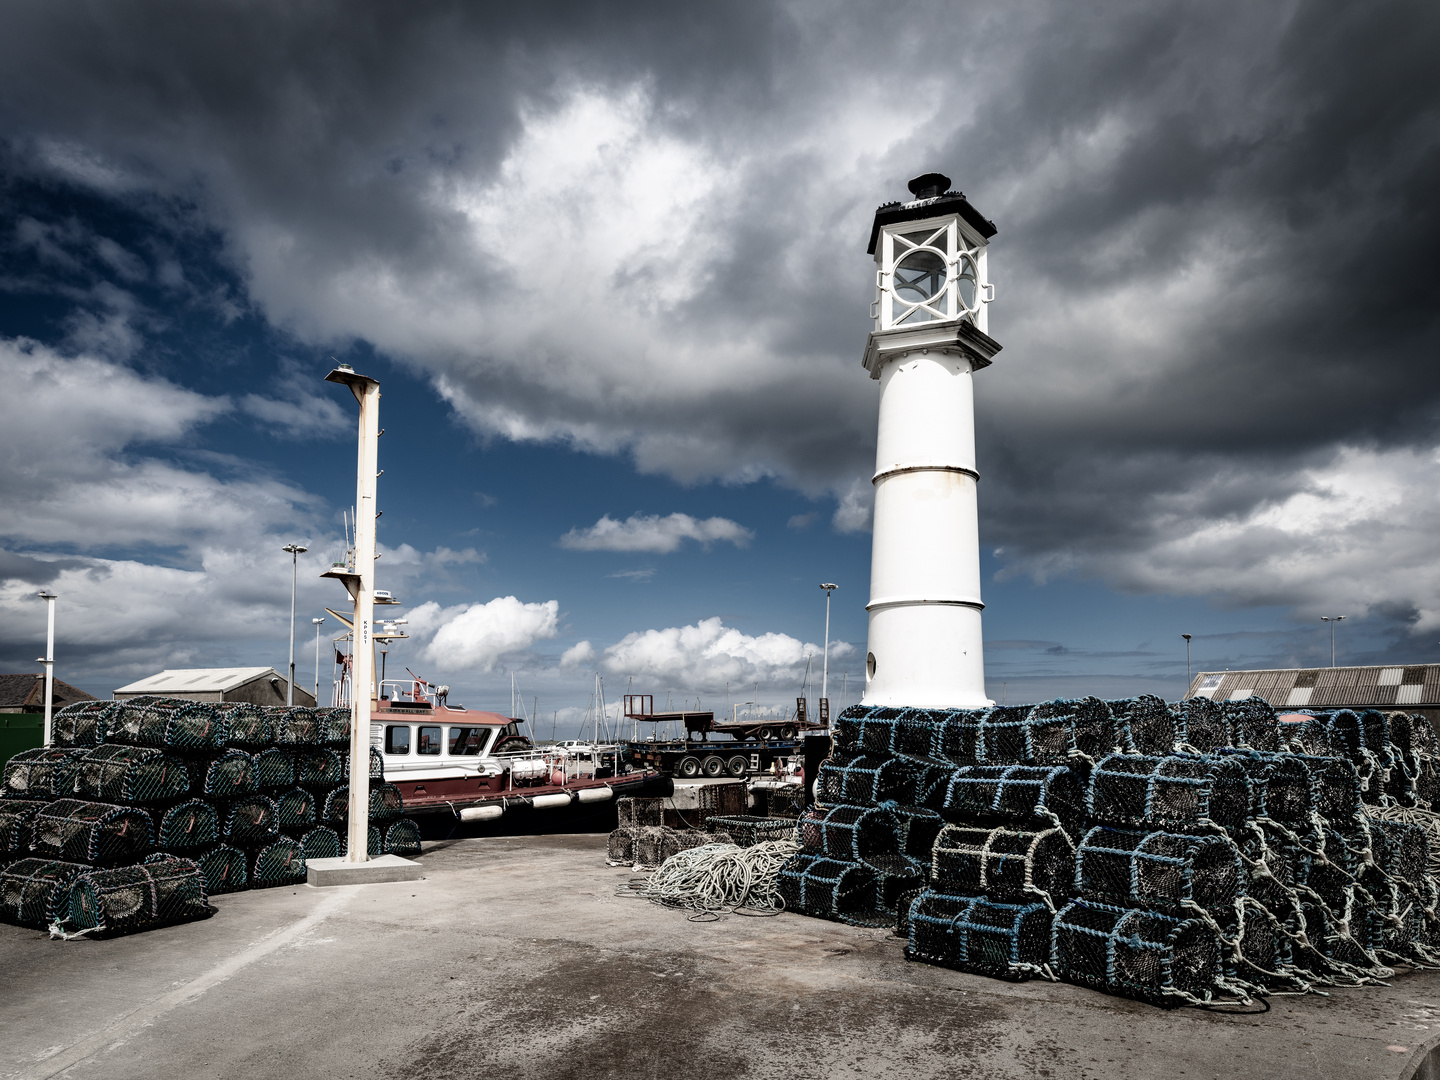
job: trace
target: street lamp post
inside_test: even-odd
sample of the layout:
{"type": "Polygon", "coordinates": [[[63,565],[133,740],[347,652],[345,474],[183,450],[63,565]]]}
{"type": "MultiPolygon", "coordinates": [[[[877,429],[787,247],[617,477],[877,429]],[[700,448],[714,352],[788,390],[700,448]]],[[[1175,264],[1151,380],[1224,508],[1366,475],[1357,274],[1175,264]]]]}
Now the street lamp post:
{"type": "Polygon", "coordinates": [[[295,635],[296,581],[298,554],[306,552],[308,548],[302,545],[292,543],[284,546],[281,550],[292,554],[292,589],[289,642],[289,663],[287,693],[287,706],[294,707],[295,655],[294,641],[295,635]]]}
{"type": "Polygon", "coordinates": [[[53,707],[55,612],[55,601],[58,596],[45,589],[36,594],[47,602],[47,633],[46,654],[41,660],[45,666],[43,741],[43,745],[48,747],[51,743],[52,733],[52,711],[53,707]]]}
{"type": "Polygon", "coordinates": [[[312,623],[315,628],[315,681],[314,685],[315,705],[319,707],[319,676],[320,670],[319,666],[320,646],[320,625],[325,621],[323,617],[312,618],[312,623]]]}
{"type": "Polygon", "coordinates": [[[1187,693],[1191,682],[1193,678],[1191,666],[1191,646],[1192,634],[1185,633],[1180,636],[1186,641],[1187,657],[1187,693]]]}
{"type": "Polygon", "coordinates": [[[826,610],[824,656],[822,662],[822,674],[821,717],[828,727],[829,723],[828,680],[828,651],[831,593],[839,587],[835,583],[822,583],[819,587],[826,592],[826,610]]]}
{"type": "Polygon", "coordinates": [[[1348,616],[1342,615],[1333,617],[1321,617],[1321,621],[1329,623],[1330,625],[1332,641],[1332,658],[1331,667],[1335,668],[1335,627],[1338,622],[1344,620],[1348,616]]]}

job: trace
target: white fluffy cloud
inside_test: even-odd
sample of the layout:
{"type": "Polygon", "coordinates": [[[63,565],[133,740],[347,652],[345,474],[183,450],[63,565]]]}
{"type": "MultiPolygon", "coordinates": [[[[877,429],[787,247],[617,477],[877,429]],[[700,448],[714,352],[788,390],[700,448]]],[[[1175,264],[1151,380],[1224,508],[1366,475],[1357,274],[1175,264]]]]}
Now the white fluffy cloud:
{"type": "Polygon", "coordinates": [[[443,670],[466,669],[491,673],[503,659],[520,654],[539,641],[556,637],[560,604],[554,600],[538,603],[524,603],[511,595],[486,602],[443,609],[431,601],[413,610],[409,616],[412,629],[434,633],[422,654],[443,670]]]}
{"type": "MultiPolygon", "coordinates": [[[[604,650],[603,668],[612,675],[631,676],[648,685],[682,690],[716,692],[729,683],[738,687],[749,683],[798,685],[804,677],[807,658],[813,658],[817,671],[823,647],[778,632],[752,636],[725,625],[718,615],[687,626],[631,633],[604,650]]],[[[853,646],[844,642],[830,643],[831,664],[855,654],[853,646]]]]}
{"type": "Polygon", "coordinates": [[[636,514],[621,522],[605,514],[592,526],[583,529],[573,528],[560,539],[561,546],[574,550],[593,551],[672,553],[686,540],[694,540],[706,545],[712,542],[728,542],[740,547],[747,546],[753,537],[752,531],[727,518],[717,517],[698,519],[683,513],[673,513],[667,516],[636,514]]]}
{"type": "Polygon", "coordinates": [[[1239,513],[1216,514],[1217,489],[1245,482],[1245,478],[1223,473],[1210,485],[1162,501],[1150,519],[1160,523],[1143,549],[1074,556],[1062,562],[1019,563],[1038,576],[1059,572],[1099,573],[1123,587],[1141,592],[1178,592],[1211,597],[1229,605],[1292,604],[1305,616],[1342,612],[1354,617],[1380,613],[1406,620],[1416,632],[1440,630],[1440,565],[1435,561],[1436,537],[1440,535],[1440,447],[1428,450],[1344,447],[1329,460],[1295,470],[1282,485],[1289,493],[1239,513]]]}
{"type": "Polygon", "coordinates": [[[590,641],[582,640],[563,652],[559,663],[562,668],[574,667],[592,662],[596,655],[595,651],[590,641]]]}

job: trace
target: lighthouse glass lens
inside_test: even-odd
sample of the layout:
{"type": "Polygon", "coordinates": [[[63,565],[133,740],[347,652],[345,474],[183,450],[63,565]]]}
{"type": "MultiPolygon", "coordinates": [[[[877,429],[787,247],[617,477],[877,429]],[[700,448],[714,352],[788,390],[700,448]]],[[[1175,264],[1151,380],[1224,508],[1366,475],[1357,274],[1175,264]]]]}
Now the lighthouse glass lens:
{"type": "Polygon", "coordinates": [[[908,303],[922,303],[937,295],[944,287],[946,279],[945,261],[933,251],[917,250],[906,255],[896,266],[894,273],[895,292],[898,298],[908,303]]]}

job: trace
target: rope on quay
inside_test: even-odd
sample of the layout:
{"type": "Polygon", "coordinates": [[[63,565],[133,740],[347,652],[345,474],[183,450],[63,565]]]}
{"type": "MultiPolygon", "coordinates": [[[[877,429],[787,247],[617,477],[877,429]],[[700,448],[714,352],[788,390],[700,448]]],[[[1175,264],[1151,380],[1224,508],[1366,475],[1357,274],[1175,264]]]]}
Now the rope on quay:
{"type": "Polygon", "coordinates": [[[689,909],[691,921],[716,921],[723,915],[771,916],[779,913],[785,906],[777,886],[780,867],[799,850],[799,844],[787,839],[762,842],[746,848],[724,843],[708,844],[679,852],[668,859],[648,878],[630,881],[620,886],[619,895],[642,897],[663,906],[689,909]]]}

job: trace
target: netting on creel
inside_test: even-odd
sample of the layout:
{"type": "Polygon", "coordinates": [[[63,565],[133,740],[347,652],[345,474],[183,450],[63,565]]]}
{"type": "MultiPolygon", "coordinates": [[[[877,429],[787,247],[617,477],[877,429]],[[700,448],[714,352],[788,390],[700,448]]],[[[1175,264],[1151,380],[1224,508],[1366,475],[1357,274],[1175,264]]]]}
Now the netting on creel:
{"type": "Polygon", "coordinates": [[[299,842],[290,837],[279,837],[266,844],[256,847],[250,869],[250,887],[261,888],[297,883],[306,880],[305,854],[299,842]]]}
{"type": "Polygon", "coordinates": [[[321,787],[344,783],[348,781],[344,758],[334,749],[315,747],[291,749],[294,772],[294,783],[309,786],[321,787]]]}
{"type": "Polygon", "coordinates": [[[706,830],[711,833],[724,832],[730,837],[730,841],[743,848],[774,840],[793,839],[796,823],[794,819],[766,817],[751,815],[715,815],[706,820],[706,830]]]}
{"type": "Polygon", "coordinates": [[[48,800],[0,799],[0,861],[19,858],[30,850],[33,820],[48,800]]]}
{"type": "Polygon", "coordinates": [[[1227,717],[1217,704],[1205,698],[1190,698],[1172,704],[1171,708],[1179,727],[1178,736],[1179,744],[1200,753],[1207,753],[1225,747],[1234,745],[1227,717]]]}
{"type": "Polygon", "coordinates": [[[1221,752],[1226,759],[1238,763],[1246,774],[1250,800],[1247,817],[1266,818],[1285,823],[1307,823],[1316,809],[1316,781],[1303,762],[1288,754],[1236,750],[1221,752]]]}
{"type": "Polygon", "coordinates": [[[271,747],[253,755],[253,766],[256,788],[261,791],[270,791],[287,788],[296,783],[296,773],[295,764],[290,753],[285,748],[271,747]]]}
{"type": "Polygon", "coordinates": [[[805,791],[803,786],[797,784],[783,787],[771,788],[768,793],[766,809],[769,817],[790,819],[792,822],[799,817],[805,806],[805,791]]]}
{"type": "Polygon", "coordinates": [[[1058,700],[1034,705],[1020,718],[1007,722],[986,718],[983,723],[984,763],[991,764],[1065,765],[1075,754],[1085,760],[1092,760],[1117,748],[1115,726],[1109,707],[1098,698],[1088,697],[1074,700],[1058,700]]]}
{"type": "Polygon", "coordinates": [[[1233,918],[1235,902],[1245,893],[1247,874],[1238,849],[1228,837],[1214,834],[1192,835],[1096,826],[1083,837],[1077,852],[1076,886],[1083,899],[1127,907],[1144,907],[1173,912],[1194,906],[1213,916],[1233,918]]]}
{"type": "Polygon", "coordinates": [[[303,853],[307,860],[338,857],[343,854],[343,843],[338,833],[333,829],[326,826],[317,826],[303,832],[298,838],[303,853]]]}
{"type": "Polygon", "coordinates": [[[275,741],[270,714],[261,706],[248,703],[239,702],[219,704],[215,710],[225,728],[227,746],[245,749],[259,749],[272,745],[275,741]]]}
{"type": "Polygon", "coordinates": [[[77,875],[92,868],[82,863],[41,858],[28,858],[12,863],[0,872],[0,920],[41,929],[47,929],[61,913],[63,904],[68,900],[69,885],[77,875]]]}
{"type": "Polygon", "coordinates": [[[183,852],[188,853],[215,843],[219,836],[219,817],[214,804],[200,799],[191,799],[171,806],[158,815],[159,821],[156,831],[156,846],[166,852],[183,852]]]}
{"type": "Polygon", "coordinates": [[[635,828],[660,826],[663,822],[662,812],[665,799],[644,797],[623,797],[617,800],[617,815],[620,828],[635,828]]]}
{"type": "Polygon", "coordinates": [[[403,813],[403,800],[400,790],[394,785],[387,782],[369,786],[369,817],[372,822],[380,823],[395,819],[403,813]]]}
{"type": "Polygon", "coordinates": [[[274,796],[278,823],[280,829],[304,829],[316,824],[316,799],[313,793],[303,788],[297,787],[274,796]]]}
{"type": "Polygon", "coordinates": [[[609,833],[607,839],[607,866],[633,866],[638,860],[636,847],[639,836],[639,827],[622,825],[609,833]]]}
{"type": "Polygon", "coordinates": [[[192,786],[195,793],[213,799],[229,799],[256,791],[256,783],[252,756],[242,750],[230,749],[208,760],[196,763],[192,771],[192,786]]]}
{"type": "Polygon", "coordinates": [[[1118,754],[1103,757],[1091,772],[1086,792],[1086,811],[1095,821],[1125,826],[1183,827],[1211,822],[1227,827],[1240,825],[1246,818],[1252,801],[1251,783],[1237,760],[1180,754],[1158,757],[1118,754]]]}
{"type": "Polygon", "coordinates": [[[818,770],[815,799],[822,804],[876,805],[892,800],[902,803],[912,803],[913,774],[911,765],[903,759],[863,754],[844,766],[826,762],[818,770]]]}
{"type": "Polygon", "coordinates": [[[5,763],[3,777],[3,794],[8,798],[53,799],[73,795],[76,772],[80,762],[89,751],[82,749],[52,748],[32,749],[15,754],[5,763]]]}
{"type": "Polygon", "coordinates": [[[152,819],[144,811],[134,808],[74,799],[63,799],[46,804],[36,814],[31,823],[31,848],[35,855],[60,861],[85,863],[95,866],[108,866],[137,860],[149,852],[153,846],[152,819]]]}
{"type": "Polygon", "coordinates": [[[121,803],[146,803],[166,801],[186,795],[191,789],[190,769],[184,760],[157,748],[108,743],[89,751],[77,766],[74,790],[82,798],[121,803]]]}
{"type": "Polygon", "coordinates": [[[845,709],[836,720],[833,737],[834,750],[837,757],[847,759],[866,754],[888,755],[891,751],[891,741],[894,723],[906,710],[883,707],[875,708],[857,705],[845,709]]]}
{"type": "Polygon", "coordinates": [[[1084,789],[1081,777],[1075,770],[1064,766],[979,766],[959,770],[952,776],[941,815],[952,821],[984,821],[996,819],[1019,822],[1048,821],[1058,823],[1070,833],[1076,833],[1084,815],[1084,789]]]}
{"type": "Polygon", "coordinates": [[[385,826],[383,831],[382,848],[383,853],[404,856],[417,855],[421,853],[421,832],[418,824],[411,819],[400,819],[385,826]]]}
{"type": "Polygon", "coordinates": [[[245,851],[232,845],[218,844],[195,856],[195,860],[206,880],[208,895],[213,896],[246,889],[249,885],[248,858],[245,851]]]}
{"type": "Polygon", "coordinates": [[[1275,711],[1263,697],[1251,696],[1246,698],[1218,703],[1218,707],[1233,741],[1234,747],[1266,752],[1274,752],[1280,749],[1279,731],[1275,711]]]}
{"type": "Polygon", "coordinates": [[[909,906],[907,917],[908,941],[905,951],[907,957],[970,972],[1017,980],[1050,974],[1048,964],[1053,910],[1044,903],[1008,904],[977,896],[957,896],[929,890],[919,893],[909,906]]]}
{"type": "Polygon", "coordinates": [[[943,817],[935,811],[924,807],[908,807],[896,805],[890,808],[899,827],[900,853],[908,857],[928,864],[937,836],[946,823],[943,817]]]}
{"type": "Polygon", "coordinates": [[[348,811],[349,791],[348,787],[337,787],[326,794],[323,800],[318,804],[320,808],[316,822],[334,827],[343,828],[348,819],[348,811]]]}
{"type": "Polygon", "coordinates": [[[1117,739],[1122,747],[1129,752],[1152,756],[1162,756],[1172,752],[1180,736],[1180,726],[1177,718],[1163,700],[1153,695],[1141,695],[1135,698],[1107,702],[1115,721],[1117,739]]]}
{"type": "Polygon", "coordinates": [[[321,729],[320,717],[315,710],[306,708],[289,708],[273,707],[271,711],[273,740],[276,744],[292,746],[319,746],[321,729]]]}
{"type": "Polygon", "coordinates": [[[317,742],[323,745],[338,748],[347,746],[350,740],[351,716],[349,707],[326,707],[314,710],[317,718],[317,742]]]}
{"type": "Polygon", "coordinates": [[[278,811],[274,800],[262,795],[249,795],[233,801],[229,804],[224,817],[224,838],[228,843],[244,846],[266,843],[279,835],[278,811]]]}
{"type": "Polygon", "coordinates": [[[70,884],[67,901],[59,905],[62,914],[55,921],[52,933],[65,935],[92,933],[103,936],[140,930],[208,917],[216,910],[208,904],[208,884],[198,864],[191,860],[168,855],[157,855],[140,864],[116,869],[88,871],[77,875],[70,884]]]}
{"type": "Polygon", "coordinates": [[[54,714],[52,724],[52,733],[54,744],[61,747],[90,747],[102,744],[106,739],[108,718],[116,703],[104,701],[80,701],[63,708],[54,714]]]}
{"type": "Polygon", "coordinates": [[[1055,916],[1052,928],[1051,962],[1058,975],[1072,982],[1166,1007],[1212,1000],[1217,986],[1225,984],[1220,936],[1201,919],[1181,919],[1158,913],[1077,900],[1063,907],[1055,916]]]}
{"type": "Polygon", "coordinates": [[[881,894],[879,879],[875,871],[861,864],[831,859],[821,855],[803,853],[792,856],[781,867],[778,874],[777,889],[787,909],[814,916],[834,919],[858,925],[884,925],[893,919],[893,914],[887,914],[881,894]]]}
{"type": "Polygon", "coordinates": [[[1320,816],[1330,821],[1347,822],[1358,818],[1362,811],[1361,782],[1359,774],[1353,764],[1343,758],[1295,754],[1291,757],[1306,768],[1314,786],[1315,809],[1320,816]]]}
{"type": "Polygon", "coordinates": [[[223,719],[214,706],[207,703],[185,702],[174,699],[160,699],[138,704],[139,698],[115,703],[107,721],[105,742],[126,744],[182,752],[201,753],[221,750],[226,744],[226,728],[223,719]]]}
{"type": "Polygon", "coordinates": [[[1280,739],[1284,748],[1293,753],[1328,758],[1333,757],[1334,751],[1330,741],[1327,717],[1307,713],[1289,714],[1292,715],[1304,715],[1309,717],[1302,721],[1289,720],[1280,724],[1280,739]]]}
{"type": "Polygon", "coordinates": [[[888,808],[839,805],[831,807],[813,807],[799,820],[798,839],[802,852],[822,855],[835,860],[861,863],[883,873],[902,873],[917,867],[901,853],[899,822],[888,808]]]}
{"type": "Polygon", "coordinates": [[[1057,827],[1030,830],[1004,826],[996,828],[950,825],[941,830],[934,845],[931,877],[938,892],[954,896],[985,897],[998,900],[1040,900],[1054,908],[1073,893],[1076,864],[1076,848],[1063,830],[1057,827]]]}

